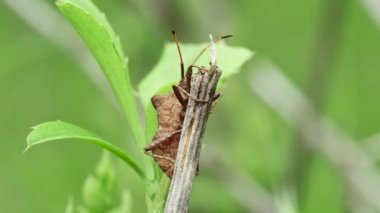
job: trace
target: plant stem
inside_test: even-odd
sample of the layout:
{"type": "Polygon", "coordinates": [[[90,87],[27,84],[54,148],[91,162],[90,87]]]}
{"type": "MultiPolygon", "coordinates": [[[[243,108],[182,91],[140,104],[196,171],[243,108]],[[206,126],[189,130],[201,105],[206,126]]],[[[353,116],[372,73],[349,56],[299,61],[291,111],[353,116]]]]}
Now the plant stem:
{"type": "Polygon", "coordinates": [[[193,75],[191,83],[191,88],[190,93],[192,97],[196,97],[203,100],[209,100],[208,103],[203,103],[189,98],[187,109],[183,125],[181,137],[178,150],[174,172],[165,209],[165,213],[178,213],[187,212],[189,198],[191,193],[194,177],[196,173],[204,131],[205,129],[216,87],[221,74],[213,65],[209,72],[203,73],[199,72],[193,75]]]}

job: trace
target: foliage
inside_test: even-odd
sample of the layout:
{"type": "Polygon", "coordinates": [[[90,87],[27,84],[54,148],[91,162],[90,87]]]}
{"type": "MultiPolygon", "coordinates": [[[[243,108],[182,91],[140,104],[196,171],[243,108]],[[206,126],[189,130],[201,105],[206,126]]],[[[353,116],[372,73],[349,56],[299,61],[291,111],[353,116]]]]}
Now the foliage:
{"type": "MultiPolygon", "coordinates": [[[[379,188],[378,177],[380,113],[380,100],[378,96],[380,76],[380,53],[379,8],[370,1],[276,1],[256,0],[196,1],[188,0],[156,1],[120,0],[108,1],[92,0],[102,12],[83,0],[59,2],[71,18],[61,14],[52,0],[38,0],[31,2],[20,0],[5,0],[0,2],[0,131],[2,138],[0,145],[0,212],[56,212],[64,209],[76,211],[85,205],[82,193],[83,183],[87,176],[97,176],[93,168],[100,158],[100,148],[82,142],[87,140],[71,138],[64,139],[59,143],[46,143],[42,146],[33,146],[26,154],[22,154],[29,127],[48,121],[64,120],[95,133],[97,137],[111,143],[127,153],[139,166],[149,181],[143,181],[125,161],[112,159],[117,181],[114,209],[125,206],[133,212],[142,212],[155,206],[159,209],[166,192],[168,181],[143,153],[140,147],[147,143],[156,129],[155,113],[150,104],[140,104],[141,83],[158,67],[154,64],[171,63],[171,67],[157,71],[170,80],[168,86],[179,79],[178,51],[165,51],[172,29],[176,30],[181,43],[207,42],[207,35],[234,34],[233,38],[226,40],[227,47],[244,46],[259,53],[220,89],[223,95],[209,119],[201,155],[200,174],[195,180],[189,212],[262,212],[260,208],[271,207],[280,212],[380,212],[380,199],[375,195],[379,188]],[[262,93],[253,90],[257,75],[268,68],[260,66],[263,61],[273,65],[296,91],[306,97],[306,104],[315,108],[314,118],[323,123],[327,120],[332,128],[325,134],[312,131],[315,144],[304,141],[305,132],[299,128],[310,127],[309,117],[292,102],[295,97],[280,89],[283,85],[273,78],[264,83],[262,93]],[[80,16],[95,24],[85,29],[100,29],[93,36],[104,40],[97,45],[111,58],[101,59],[84,46],[78,28],[73,28],[71,19],[80,16]],[[122,103],[128,94],[133,94],[135,104],[126,106],[138,109],[137,123],[127,115],[122,103]],[[125,78],[112,81],[124,81],[114,88],[100,70],[100,66],[125,78]],[[332,133],[345,136],[326,143],[320,143],[332,133]],[[288,123],[290,117],[283,114],[289,106],[297,122],[288,123]],[[350,148],[329,147],[343,139],[350,148]],[[278,102],[269,103],[261,95],[278,102]],[[170,52],[171,58],[163,59],[164,55],[170,52]],[[133,206],[123,199],[128,200],[133,197],[133,206]],[[89,14],[102,14],[96,18],[89,14]],[[93,12],[83,13],[84,8],[93,12]],[[106,22],[102,11],[107,15],[106,22]]],[[[183,54],[187,66],[199,51],[183,54]]],[[[228,62],[235,55],[220,51],[224,44],[218,43],[218,54],[228,54],[228,62]]],[[[207,50],[202,59],[208,60],[207,50]]],[[[222,70],[229,72],[223,63],[222,70]]],[[[149,103],[149,94],[144,102],[149,103]]],[[[157,88],[166,87],[160,83],[157,88]]]]}
{"type": "Polygon", "coordinates": [[[33,146],[38,144],[47,142],[52,141],[64,139],[78,139],[83,140],[87,142],[93,143],[95,145],[99,146],[104,149],[109,151],[117,156],[121,159],[135,171],[141,178],[145,178],[144,172],[142,170],[134,160],[125,152],[121,149],[106,141],[100,138],[95,134],[89,131],[76,126],[71,124],[60,121],[54,122],[47,122],[34,127],[32,132],[28,135],[27,140],[27,147],[24,152],[33,146]]]}
{"type": "MultiPolygon", "coordinates": [[[[135,139],[140,150],[139,154],[142,155],[143,146],[150,141],[145,141],[138,115],[137,105],[133,96],[129,71],[127,67],[127,60],[123,53],[119,39],[115,34],[104,15],[88,0],[58,0],[57,5],[65,16],[69,20],[85,42],[100,66],[120,103],[135,139]]],[[[149,212],[161,212],[164,205],[169,183],[167,178],[162,175],[154,164],[148,164],[147,156],[142,157],[145,167],[144,171],[131,156],[120,148],[102,139],[95,134],[78,126],[60,121],[47,122],[34,127],[32,132],[28,135],[26,152],[32,146],[46,142],[64,139],[80,139],[97,145],[111,152],[121,159],[137,173],[145,183],[147,194],[146,200],[149,212]]],[[[113,180],[115,173],[111,170],[103,170],[109,168],[109,159],[104,159],[100,164],[96,175],[88,177],[83,188],[84,206],[81,211],[98,212],[111,212],[113,207],[111,196],[114,185],[113,180]]],[[[141,82],[139,91],[140,97],[146,107],[150,97],[157,93],[162,86],[179,79],[172,72],[178,69],[178,62],[174,69],[172,62],[177,52],[174,44],[167,44],[165,48],[166,52],[154,70],[141,82]],[[173,76],[168,78],[163,76],[173,76]],[[173,71],[164,73],[169,70],[173,71]]],[[[225,78],[238,71],[242,64],[252,56],[251,52],[243,48],[229,47],[222,43],[219,51],[223,53],[219,55],[219,60],[226,61],[219,64],[226,68],[225,78]],[[229,54],[233,55],[232,60],[228,60],[229,54]]],[[[188,44],[181,47],[184,53],[195,58],[197,54],[206,44],[188,44]]],[[[151,138],[153,127],[157,126],[157,122],[152,116],[151,106],[147,111],[146,128],[150,132],[147,138],[151,138]]],[[[67,211],[71,211],[74,205],[70,202],[67,207],[67,211]]]]}

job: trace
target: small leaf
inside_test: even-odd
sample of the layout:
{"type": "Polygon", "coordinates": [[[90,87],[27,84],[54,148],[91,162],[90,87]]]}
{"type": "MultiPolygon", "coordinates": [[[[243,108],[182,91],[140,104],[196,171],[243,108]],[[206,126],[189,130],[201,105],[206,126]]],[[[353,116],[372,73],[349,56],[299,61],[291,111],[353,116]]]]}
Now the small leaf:
{"type": "Polygon", "coordinates": [[[117,205],[116,197],[118,193],[117,180],[117,175],[112,163],[109,153],[104,153],[100,161],[97,166],[95,174],[91,175],[87,177],[82,190],[84,206],[88,212],[108,212],[112,209],[117,205]]]}
{"type": "Polygon", "coordinates": [[[86,179],[83,186],[83,191],[82,193],[84,205],[86,210],[89,212],[96,211],[94,210],[100,211],[109,208],[109,204],[107,201],[110,199],[104,200],[104,199],[107,194],[105,193],[107,192],[103,192],[102,186],[102,182],[98,180],[95,176],[91,175],[86,178],[86,179]]]}
{"type": "Polygon", "coordinates": [[[114,32],[103,13],[89,0],[58,0],[57,5],[61,11],[71,23],[80,35],[90,50],[102,69],[116,96],[125,114],[134,136],[142,150],[144,144],[143,132],[141,128],[135,101],[133,96],[129,73],[125,56],[124,56],[119,39],[114,32]]]}
{"type": "Polygon", "coordinates": [[[79,127],[72,124],[60,121],[54,121],[52,122],[47,122],[39,125],[33,128],[32,132],[28,135],[27,140],[27,147],[24,152],[31,148],[32,146],[46,142],[63,139],[80,139],[91,143],[101,147],[109,151],[117,156],[121,159],[135,171],[138,175],[144,179],[145,177],[144,173],[138,165],[128,154],[118,147],[102,139],[95,134],[85,129],[79,127]]]}
{"type": "MultiPolygon", "coordinates": [[[[158,63],[150,73],[142,80],[138,86],[138,91],[144,106],[147,106],[151,97],[163,86],[169,83],[177,83],[180,79],[180,68],[178,52],[174,43],[166,43],[163,53],[158,63]]],[[[223,80],[238,72],[242,65],[253,56],[253,52],[247,49],[240,47],[232,47],[228,46],[223,42],[217,43],[217,59],[218,65],[223,72],[220,80],[223,80]]],[[[184,60],[185,66],[190,65],[203,48],[209,44],[204,43],[202,44],[181,44],[181,49],[184,60]]],[[[209,51],[206,51],[205,55],[200,58],[196,65],[208,66],[210,58],[209,51]]]]}

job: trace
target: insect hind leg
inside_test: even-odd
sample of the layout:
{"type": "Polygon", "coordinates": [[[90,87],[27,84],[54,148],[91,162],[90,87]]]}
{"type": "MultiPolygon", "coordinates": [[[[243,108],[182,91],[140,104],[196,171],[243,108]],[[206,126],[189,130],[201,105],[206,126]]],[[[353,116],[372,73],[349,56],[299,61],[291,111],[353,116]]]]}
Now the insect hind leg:
{"type": "Polygon", "coordinates": [[[182,88],[176,85],[173,85],[172,88],[174,93],[178,100],[185,109],[187,106],[187,100],[182,94],[180,89],[178,88],[182,88]]]}
{"type": "MultiPolygon", "coordinates": [[[[207,99],[200,99],[191,95],[191,94],[181,87],[177,86],[178,85],[173,85],[173,89],[176,94],[176,89],[177,91],[177,93],[183,93],[188,97],[197,102],[204,103],[208,103],[209,100],[207,99]]],[[[180,95],[181,97],[182,99],[183,97],[184,96],[180,95]]]]}
{"type": "Polygon", "coordinates": [[[211,107],[209,113],[211,114],[214,109],[216,105],[220,100],[222,98],[222,94],[220,93],[218,93],[213,97],[211,107]]]}

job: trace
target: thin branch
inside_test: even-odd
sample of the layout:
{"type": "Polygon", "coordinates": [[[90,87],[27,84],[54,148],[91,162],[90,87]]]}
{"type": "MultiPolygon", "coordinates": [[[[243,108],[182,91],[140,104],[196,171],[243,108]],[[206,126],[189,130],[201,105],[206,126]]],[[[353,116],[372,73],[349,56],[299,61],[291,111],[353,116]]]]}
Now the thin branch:
{"type": "Polygon", "coordinates": [[[177,153],[175,168],[165,208],[165,213],[180,213],[187,212],[189,200],[192,188],[194,177],[197,171],[202,141],[206,125],[218,82],[222,72],[218,70],[216,63],[216,47],[213,41],[212,35],[210,35],[211,55],[211,66],[209,72],[200,71],[192,76],[191,81],[190,97],[188,103],[186,112],[182,128],[181,136],[177,153]],[[208,100],[206,103],[198,101],[200,100],[208,100]]]}
{"type": "Polygon", "coordinates": [[[190,98],[188,104],[184,122],[176,160],[175,168],[165,209],[165,213],[178,213],[187,212],[188,204],[192,188],[194,178],[199,160],[200,150],[205,129],[216,87],[221,74],[221,72],[217,70],[211,71],[207,72],[199,72],[193,75],[191,85],[190,93],[192,97],[196,97],[199,99],[208,100],[208,103],[199,102],[190,98]]]}

